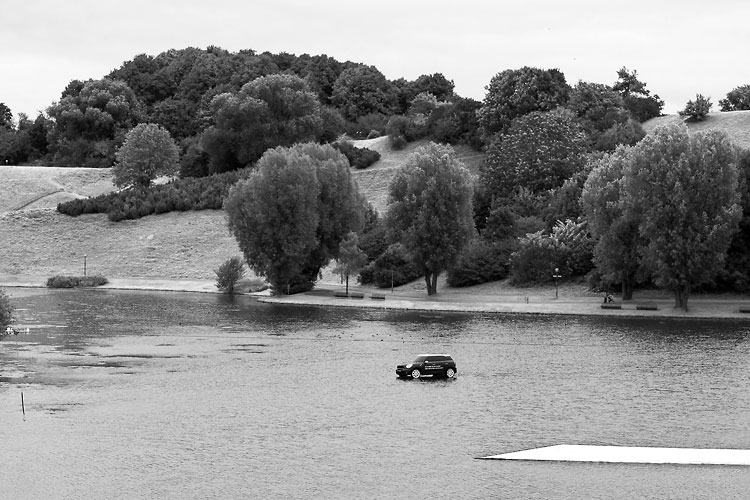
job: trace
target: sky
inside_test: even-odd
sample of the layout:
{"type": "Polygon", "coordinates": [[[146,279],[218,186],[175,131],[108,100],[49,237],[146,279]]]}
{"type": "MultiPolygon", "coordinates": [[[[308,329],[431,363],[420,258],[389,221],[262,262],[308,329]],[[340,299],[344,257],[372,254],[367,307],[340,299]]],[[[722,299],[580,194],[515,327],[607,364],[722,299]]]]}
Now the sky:
{"type": "Polygon", "coordinates": [[[250,48],[258,52],[325,55],[341,60],[376,66],[388,79],[416,79],[419,75],[441,73],[455,84],[455,93],[482,101],[492,77],[505,70],[529,66],[563,71],[570,86],[582,81],[613,85],[622,66],[635,71],[648,90],[665,100],[664,114],[675,114],[699,93],[709,98],[719,112],[718,102],[732,89],[750,83],[750,28],[750,3],[746,0],[635,0],[615,2],[607,0],[366,0],[235,0],[129,0],[125,1],[95,0],[0,0],[0,101],[10,108],[16,120],[21,112],[33,119],[58,99],[70,80],[99,79],[139,54],[155,55],[170,49],[217,46],[232,52],[250,48]]]}

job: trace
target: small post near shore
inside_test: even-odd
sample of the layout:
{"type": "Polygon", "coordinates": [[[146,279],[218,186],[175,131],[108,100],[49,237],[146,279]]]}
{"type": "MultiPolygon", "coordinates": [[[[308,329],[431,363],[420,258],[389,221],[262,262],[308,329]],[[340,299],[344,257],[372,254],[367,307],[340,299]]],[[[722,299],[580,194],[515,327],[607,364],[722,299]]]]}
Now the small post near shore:
{"type": "Polygon", "coordinates": [[[23,392],[21,392],[21,397],[22,409],[23,419],[25,422],[25,408],[23,392]]]}
{"type": "Polygon", "coordinates": [[[559,273],[559,268],[555,268],[553,276],[552,276],[554,280],[555,284],[555,299],[558,299],[558,280],[562,277],[559,273]]]}

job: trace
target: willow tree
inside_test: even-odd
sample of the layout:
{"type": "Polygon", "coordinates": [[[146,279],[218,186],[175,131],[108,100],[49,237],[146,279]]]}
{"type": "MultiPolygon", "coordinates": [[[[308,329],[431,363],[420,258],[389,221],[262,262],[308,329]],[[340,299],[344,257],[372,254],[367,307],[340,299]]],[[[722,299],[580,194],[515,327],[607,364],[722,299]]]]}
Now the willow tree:
{"type": "Polygon", "coordinates": [[[675,306],[687,311],[689,295],[692,287],[706,282],[713,278],[722,267],[727,250],[741,215],[738,189],[737,152],[724,132],[712,131],[691,136],[684,125],[670,125],[657,129],[631,149],[624,177],[626,210],[638,210],[641,215],[638,233],[647,241],[642,251],[643,261],[653,273],[658,284],[674,292],[675,306]]]}
{"type": "Polygon", "coordinates": [[[361,230],[364,214],[364,202],[351,175],[348,160],[331,146],[306,143],[288,147],[280,147],[267,151],[258,162],[257,168],[249,178],[238,182],[230,191],[224,205],[230,230],[235,237],[251,269],[268,280],[274,293],[291,293],[312,289],[322,267],[338,256],[340,243],[349,232],[361,230]]]}
{"type": "Polygon", "coordinates": [[[437,293],[437,276],[455,263],[461,251],[475,233],[473,218],[473,184],[471,175],[461,161],[457,159],[451,147],[431,143],[410,154],[404,166],[395,175],[389,187],[389,204],[387,209],[386,222],[393,240],[401,242],[407,250],[412,261],[422,270],[429,296],[437,293]]]}

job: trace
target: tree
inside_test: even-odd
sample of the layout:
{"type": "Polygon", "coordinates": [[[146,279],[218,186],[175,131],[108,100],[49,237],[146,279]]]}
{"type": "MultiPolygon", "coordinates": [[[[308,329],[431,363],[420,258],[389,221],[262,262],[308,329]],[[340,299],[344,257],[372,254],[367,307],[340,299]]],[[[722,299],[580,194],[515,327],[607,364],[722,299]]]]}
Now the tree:
{"type": "Polygon", "coordinates": [[[629,110],[625,109],[622,96],[610,87],[605,85],[580,81],[572,90],[566,107],[574,112],[580,124],[589,137],[590,143],[595,149],[602,145],[609,145],[609,142],[600,142],[600,137],[609,131],[628,122],[630,118],[629,110]]]}
{"type": "Polygon", "coordinates": [[[152,123],[138,124],[128,133],[121,148],[116,153],[116,162],[113,168],[114,184],[119,187],[132,186],[139,186],[148,187],[154,178],[164,175],[173,175],[177,172],[179,165],[179,151],[167,130],[158,125],[152,123]]]}
{"type": "Polygon", "coordinates": [[[3,103],[0,102],[0,128],[11,129],[13,125],[13,114],[10,108],[3,103]]]}
{"type": "Polygon", "coordinates": [[[217,277],[215,285],[218,289],[227,293],[232,294],[234,291],[236,284],[244,277],[245,273],[244,264],[241,258],[237,256],[233,256],[222,264],[214,271],[217,277]]]}
{"type": "Polygon", "coordinates": [[[646,89],[646,84],[637,79],[637,71],[631,71],[625,67],[623,67],[617,71],[618,77],[618,81],[613,85],[613,89],[622,95],[625,107],[629,110],[633,117],[640,122],[643,122],[654,117],[660,116],[664,103],[657,94],[650,96],[650,91],[646,89]]]}
{"type": "Polygon", "coordinates": [[[524,187],[535,193],[555,188],[562,185],[564,181],[583,168],[585,164],[586,136],[569,111],[556,111],[552,112],[533,112],[515,119],[507,133],[496,137],[489,145],[486,162],[481,173],[483,183],[491,194],[497,196],[509,196],[518,187],[524,187]]]}
{"type": "Polygon", "coordinates": [[[705,119],[709,112],[712,106],[711,99],[697,93],[695,101],[688,101],[684,110],[680,111],[678,115],[687,117],[686,119],[690,121],[701,121],[705,119]]]}
{"type": "Polygon", "coordinates": [[[397,100],[395,90],[382,73],[373,66],[360,65],[342,71],[334,83],[331,101],[334,106],[339,109],[344,118],[350,121],[354,121],[358,118],[373,113],[388,115],[397,106],[397,100]]]}
{"type": "Polygon", "coordinates": [[[2,290],[0,290],[0,332],[2,332],[12,323],[13,319],[13,315],[14,309],[7,294],[2,290]]]}
{"type": "Polygon", "coordinates": [[[461,251],[474,235],[472,199],[473,195],[473,181],[469,172],[456,157],[451,147],[430,143],[411,154],[404,165],[393,178],[389,187],[389,202],[386,219],[393,241],[399,241],[406,247],[412,261],[422,270],[429,296],[437,293],[437,276],[455,263],[461,251]]]}
{"type": "Polygon", "coordinates": [[[290,146],[298,142],[317,140],[322,132],[321,106],[315,93],[309,90],[306,82],[297,76],[277,74],[258,78],[244,85],[238,93],[226,93],[216,96],[210,105],[214,124],[203,133],[201,144],[209,156],[211,173],[238,169],[258,160],[267,149],[279,146],[290,146]]]}
{"type": "Polygon", "coordinates": [[[607,285],[614,283],[621,283],[623,300],[631,300],[638,275],[640,261],[639,254],[643,241],[639,234],[639,212],[632,206],[626,211],[623,202],[625,198],[624,185],[624,174],[629,164],[630,150],[620,146],[616,151],[599,159],[587,178],[582,195],[582,202],[590,230],[596,241],[594,252],[594,259],[598,269],[607,285]]]}
{"type": "Polygon", "coordinates": [[[124,138],[126,132],[142,121],[144,117],[142,104],[136,97],[132,90],[124,82],[105,78],[100,80],[91,80],[84,82],[74,80],[65,89],[59,102],[51,105],[47,111],[53,124],[48,138],[50,150],[53,154],[52,162],[56,166],[97,167],[111,167],[115,160],[114,155],[124,138]]]}
{"type": "Polygon", "coordinates": [[[349,279],[350,275],[357,274],[367,263],[368,258],[366,253],[359,248],[358,235],[353,232],[349,232],[340,244],[339,255],[336,266],[332,272],[339,274],[345,279],[346,285],[346,292],[348,295],[349,287],[349,279]]]}
{"type": "Polygon", "coordinates": [[[726,98],[719,101],[720,109],[723,112],[743,110],[750,110],[750,84],[737,87],[731,91],[726,96],[726,98]]]}
{"type": "Polygon", "coordinates": [[[265,153],[248,179],[240,181],[232,187],[224,205],[230,230],[237,240],[248,264],[255,273],[266,278],[275,293],[293,293],[311,289],[323,266],[339,255],[339,244],[349,232],[360,230],[363,221],[364,203],[352,178],[348,162],[343,155],[330,146],[307,143],[288,147],[277,147],[265,153]]]}
{"type": "Polygon", "coordinates": [[[495,134],[506,132],[515,118],[537,111],[550,111],[568,102],[570,88],[566,81],[563,73],[557,69],[544,70],[538,68],[524,67],[516,70],[506,70],[494,76],[487,88],[487,93],[482,105],[478,112],[478,118],[484,140],[488,143],[495,134]]]}
{"type": "Polygon", "coordinates": [[[625,174],[626,210],[638,210],[641,215],[638,233],[647,241],[642,253],[645,265],[654,273],[657,284],[673,291],[675,296],[675,307],[680,307],[687,311],[690,288],[708,281],[721,269],[726,252],[741,215],[737,185],[736,151],[724,132],[715,131],[689,136],[685,125],[671,125],[658,128],[630,150],[629,159],[625,174]]]}

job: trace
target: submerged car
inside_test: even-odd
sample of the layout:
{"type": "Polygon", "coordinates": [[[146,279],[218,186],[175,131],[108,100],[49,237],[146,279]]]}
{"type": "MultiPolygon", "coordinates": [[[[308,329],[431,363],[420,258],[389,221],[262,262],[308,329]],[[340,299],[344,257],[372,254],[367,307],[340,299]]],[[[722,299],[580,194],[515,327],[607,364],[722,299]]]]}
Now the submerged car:
{"type": "Polygon", "coordinates": [[[450,355],[443,354],[419,354],[412,363],[397,365],[396,373],[399,378],[407,378],[418,379],[422,377],[444,378],[454,378],[457,372],[456,364],[450,355]]]}

